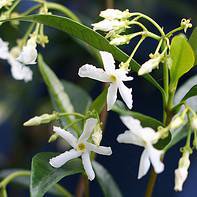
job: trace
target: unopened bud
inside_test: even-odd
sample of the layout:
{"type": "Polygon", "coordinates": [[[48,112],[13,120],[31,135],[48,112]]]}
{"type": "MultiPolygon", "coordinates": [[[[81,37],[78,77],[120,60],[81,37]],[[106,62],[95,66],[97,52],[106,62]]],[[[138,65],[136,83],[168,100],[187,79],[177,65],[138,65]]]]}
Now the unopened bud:
{"type": "Polygon", "coordinates": [[[184,118],[180,116],[177,116],[173,118],[169,126],[170,130],[174,130],[178,128],[179,128],[185,124],[185,122],[184,118]]]}
{"type": "Polygon", "coordinates": [[[193,116],[191,122],[192,129],[193,129],[197,131],[197,116],[193,116]]]}
{"type": "Polygon", "coordinates": [[[92,135],[92,139],[97,146],[99,146],[102,139],[102,132],[100,124],[97,124],[92,135]]]}
{"type": "Polygon", "coordinates": [[[57,120],[58,116],[59,115],[55,113],[53,114],[44,114],[40,116],[36,116],[33,118],[29,120],[22,125],[26,126],[37,126],[41,124],[45,124],[55,120],[57,120]]]}
{"type": "Polygon", "coordinates": [[[59,136],[55,133],[56,134],[51,135],[51,136],[48,141],[50,143],[51,143],[57,140],[59,136]]]}

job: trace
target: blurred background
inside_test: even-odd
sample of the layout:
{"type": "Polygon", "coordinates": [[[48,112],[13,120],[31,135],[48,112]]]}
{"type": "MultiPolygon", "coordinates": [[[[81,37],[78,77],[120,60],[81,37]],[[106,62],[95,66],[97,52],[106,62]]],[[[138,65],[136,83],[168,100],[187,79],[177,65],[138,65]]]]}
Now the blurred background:
{"type": "MultiPolygon", "coordinates": [[[[51,125],[27,128],[23,127],[23,123],[33,116],[52,111],[53,110],[47,90],[36,65],[31,66],[34,72],[33,81],[28,83],[14,80],[11,76],[10,71],[10,66],[4,61],[0,60],[0,132],[1,136],[0,145],[0,169],[17,168],[30,169],[31,163],[31,158],[37,153],[45,151],[57,152],[61,150],[58,144],[47,144],[51,129],[51,125]]],[[[140,157],[142,150],[136,146],[120,144],[116,143],[116,138],[119,133],[123,132],[125,128],[121,122],[117,113],[109,112],[106,128],[102,144],[112,146],[113,154],[111,157],[106,157],[98,156],[97,160],[105,166],[113,176],[123,194],[124,197],[143,197],[148,179],[148,175],[141,180],[137,180],[137,175],[140,157]]],[[[79,67],[86,63],[90,63],[99,66],[95,59],[71,37],[63,33],[47,27],[46,31],[50,41],[46,48],[38,50],[43,54],[45,60],[60,78],[78,84],[90,93],[92,98],[98,96],[102,89],[102,84],[89,79],[80,79],[77,74],[79,67]]],[[[197,7],[196,0],[114,0],[114,7],[123,10],[128,8],[131,11],[137,11],[142,12],[152,17],[168,31],[178,26],[182,18],[191,18],[194,27],[197,22],[197,7]]],[[[180,156],[179,148],[180,144],[169,151],[165,158],[165,171],[159,176],[155,189],[154,196],[187,197],[196,197],[197,163],[196,152],[192,156],[192,160],[188,178],[181,193],[175,193],[173,189],[174,185],[174,171],[177,167],[180,156]]],[[[133,110],[152,116],[158,119],[162,119],[162,106],[160,93],[141,78],[137,78],[133,72],[135,80],[127,85],[133,87],[134,102],[134,106],[133,110]]],[[[99,12],[107,7],[107,1],[103,0],[59,0],[58,2],[68,7],[81,19],[83,23],[89,26],[94,22],[99,20],[98,16],[99,12]]],[[[14,46],[17,39],[23,36],[26,25],[23,22],[18,30],[9,24],[3,24],[0,28],[0,37],[9,42],[10,46],[14,46]]],[[[147,60],[149,55],[155,48],[155,42],[147,39],[137,53],[134,59],[140,64],[147,60]]],[[[9,188],[9,196],[29,196],[28,192],[17,186],[11,185],[9,188]]],[[[75,192],[75,186],[78,181],[78,176],[66,178],[62,182],[70,191],[75,192]]],[[[102,196],[101,192],[96,181],[91,182],[91,196],[98,197],[102,196]]],[[[180,85],[192,76],[197,75],[197,68],[193,68],[181,81],[180,85]]],[[[22,0],[22,3],[18,10],[23,11],[32,5],[32,1],[22,0]]],[[[137,41],[136,39],[128,46],[123,48],[127,53],[131,52],[137,41]]],[[[153,72],[154,77],[161,83],[161,70],[153,72]]],[[[191,35],[191,30],[188,30],[187,36],[191,35]]]]}

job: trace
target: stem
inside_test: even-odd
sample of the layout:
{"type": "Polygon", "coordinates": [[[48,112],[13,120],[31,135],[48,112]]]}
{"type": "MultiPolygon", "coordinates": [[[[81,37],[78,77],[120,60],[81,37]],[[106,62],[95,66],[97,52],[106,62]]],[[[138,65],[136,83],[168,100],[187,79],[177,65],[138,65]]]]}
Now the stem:
{"type": "Polygon", "coordinates": [[[63,188],[61,185],[57,184],[53,186],[55,187],[54,188],[58,191],[60,191],[58,192],[62,194],[62,196],[68,197],[72,197],[72,194],[63,188]]]}
{"type": "Polygon", "coordinates": [[[9,175],[4,179],[0,182],[0,187],[6,187],[11,181],[17,177],[22,176],[30,176],[31,174],[31,172],[29,171],[17,171],[19,172],[15,172],[9,175]]]}
{"type": "Polygon", "coordinates": [[[106,7],[109,8],[114,8],[114,0],[106,0],[106,7]]]}
{"type": "Polygon", "coordinates": [[[33,7],[22,13],[21,12],[21,16],[25,16],[30,14],[34,11],[40,8],[41,7],[40,3],[39,5],[37,5],[33,7]]]}
{"type": "Polygon", "coordinates": [[[147,188],[146,192],[145,197],[152,197],[153,192],[155,184],[157,179],[157,175],[154,170],[152,167],[150,176],[149,181],[147,187],[147,188]]]}
{"type": "Polygon", "coordinates": [[[184,29],[184,27],[179,27],[175,29],[166,34],[166,37],[170,38],[175,32],[180,31],[184,29]]]}
{"type": "Polygon", "coordinates": [[[10,16],[10,14],[17,6],[20,2],[20,0],[19,0],[15,1],[15,2],[12,6],[7,12],[7,14],[9,14],[10,16]]]}
{"type": "Polygon", "coordinates": [[[85,118],[85,116],[79,113],[75,112],[71,113],[58,113],[58,116],[74,116],[82,118],[85,118]]]}

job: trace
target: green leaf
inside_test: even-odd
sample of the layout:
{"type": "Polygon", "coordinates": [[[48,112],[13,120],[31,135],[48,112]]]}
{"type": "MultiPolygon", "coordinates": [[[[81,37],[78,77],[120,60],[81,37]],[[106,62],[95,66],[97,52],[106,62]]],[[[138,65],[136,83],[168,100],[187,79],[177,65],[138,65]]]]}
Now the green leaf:
{"type": "Polygon", "coordinates": [[[172,60],[171,73],[170,71],[172,83],[174,86],[178,81],[180,77],[181,77],[191,69],[194,65],[194,63],[195,59],[193,50],[190,45],[185,36],[181,34],[182,35],[175,36],[172,40],[170,51],[170,55],[172,60]]]}
{"type": "Polygon", "coordinates": [[[189,42],[194,52],[195,56],[195,65],[197,65],[197,27],[195,27],[189,39],[189,42]]]}
{"type": "MultiPolygon", "coordinates": [[[[28,178],[28,176],[18,177],[17,177],[10,183],[12,184],[21,185],[19,186],[25,187],[29,189],[30,183],[30,174],[28,178]]],[[[62,188],[59,184],[55,184],[48,192],[50,194],[52,194],[56,196],[65,196],[62,193],[61,187],[62,188]]],[[[6,169],[1,171],[0,172],[0,179],[4,179],[5,178],[11,174],[22,170],[20,169],[6,169]]],[[[67,196],[72,196],[69,192],[65,190],[65,187],[64,189],[69,195],[67,196]]],[[[30,170],[29,173],[31,173],[30,170]]],[[[24,171],[23,169],[22,171],[24,171]]]]}
{"type": "MultiPolygon", "coordinates": [[[[94,47],[99,50],[106,51],[112,53],[115,59],[121,62],[124,62],[130,57],[118,48],[112,45],[110,45],[108,40],[103,37],[103,36],[84,25],[81,24],[66,17],[57,16],[53,15],[30,15],[32,16],[18,17],[20,18],[6,20],[3,22],[11,20],[19,20],[23,21],[36,22],[49,26],[67,33],[72,36],[77,38],[94,47]]],[[[165,93],[162,87],[157,83],[155,79],[151,77],[152,76],[148,74],[144,76],[142,76],[146,79],[154,86],[158,89],[159,89],[164,97],[165,93]]],[[[136,72],[138,72],[140,66],[136,61],[132,60],[130,65],[132,70],[136,72]]]]}
{"type": "Polygon", "coordinates": [[[181,109],[180,108],[184,102],[188,99],[192,97],[197,96],[197,85],[194,85],[186,94],[182,99],[180,103],[175,106],[172,110],[173,112],[177,112],[181,109]]]}
{"type": "MultiPolygon", "coordinates": [[[[58,112],[65,112],[70,113],[74,112],[74,108],[67,93],[65,92],[64,87],[60,80],[59,80],[55,74],[50,68],[44,61],[41,55],[39,55],[38,58],[38,62],[39,68],[46,85],[47,85],[49,91],[51,96],[52,102],[55,108],[58,112]]],[[[69,124],[74,120],[67,116],[67,117],[62,118],[62,121],[64,125],[67,124],[69,124]]],[[[78,133],[80,132],[80,130],[77,125],[73,125],[73,129],[78,133]]]]}
{"type": "Polygon", "coordinates": [[[96,110],[98,114],[100,114],[105,106],[106,104],[107,95],[108,87],[105,87],[105,88],[100,95],[96,98],[92,104],[89,109],[90,111],[95,110],[96,110]]]}
{"type": "MultiPolygon", "coordinates": [[[[75,159],[68,162],[62,167],[57,169],[52,167],[49,163],[49,159],[50,159],[58,154],[52,153],[40,153],[33,157],[32,162],[31,173],[32,171],[31,178],[30,189],[31,193],[31,197],[43,197],[45,194],[47,192],[58,182],[63,178],[67,176],[68,176],[83,172],[83,167],[80,159],[75,159]]],[[[70,197],[66,195],[65,195],[65,197],[70,197]]]]}
{"type": "Polygon", "coordinates": [[[117,113],[124,116],[132,116],[132,117],[137,119],[141,121],[142,126],[146,127],[150,127],[156,130],[159,126],[163,126],[163,123],[158,120],[155,119],[149,116],[141,114],[141,113],[131,111],[127,110],[125,106],[121,101],[117,101],[114,106],[112,110],[117,113]]]}
{"type": "Polygon", "coordinates": [[[80,87],[70,82],[63,80],[62,83],[64,87],[65,92],[66,92],[69,97],[72,104],[74,108],[74,111],[83,114],[85,114],[89,108],[92,102],[92,100],[88,93],[80,87]],[[79,100],[80,98],[80,102],[79,100]]]}
{"type": "Polygon", "coordinates": [[[110,174],[109,173],[102,165],[95,161],[92,162],[93,166],[94,170],[95,170],[96,178],[103,192],[104,196],[105,197],[122,197],[122,195],[117,185],[110,174]]]}

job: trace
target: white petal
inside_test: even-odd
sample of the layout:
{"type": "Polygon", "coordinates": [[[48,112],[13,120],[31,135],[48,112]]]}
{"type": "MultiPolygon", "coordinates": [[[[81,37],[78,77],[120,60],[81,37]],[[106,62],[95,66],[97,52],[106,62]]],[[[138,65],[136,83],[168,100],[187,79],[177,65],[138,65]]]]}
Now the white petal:
{"type": "Polygon", "coordinates": [[[70,160],[71,160],[80,156],[81,156],[81,153],[76,151],[77,150],[72,149],[69,151],[67,151],[63,153],[58,156],[54,157],[55,158],[50,159],[49,163],[55,168],[59,168],[64,165],[64,164],[70,160]]]}
{"type": "Polygon", "coordinates": [[[88,152],[86,152],[82,154],[82,161],[84,168],[89,180],[91,181],[95,178],[95,174],[93,170],[92,165],[90,160],[90,156],[88,152]]]}
{"type": "Polygon", "coordinates": [[[118,88],[116,83],[110,83],[110,85],[108,89],[107,98],[107,109],[108,111],[112,109],[113,106],[116,101],[117,97],[117,88],[118,88]]]}
{"type": "Polygon", "coordinates": [[[12,77],[17,80],[25,80],[23,81],[27,82],[32,80],[32,78],[33,73],[30,68],[22,64],[13,58],[14,57],[9,56],[8,61],[11,66],[11,69],[12,77]]]}
{"type": "Polygon", "coordinates": [[[127,88],[121,80],[119,83],[119,91],[121,95],[122,98],[126,104],[129,109],[131,109],[133,105],[132,92],[132,88],[127,88]]]}
{"type": "Polygon", "coordinates": [[[130,129],[133,133],[138,134],[139,134],[142,129],[143,129],[139,120],[136,119],[131,116],[121,116],[120,118],[123,123],[127,126],[128,129],[129,127],[129,131],[130,129]]]}
{"type": "Polygon", "coordinates": [[[140,162],[138,174],[138,179],[142,178],[145,174],[146,175],[150,167],[150,162],[148,153],[146,149],[145,149],[142,154],[140,160],[140,162]]]}
{"type": "Polygon", "coordinates": [[[112,54],[104,51],[100,51],[100,53],[103,63],[105,70],[106,71],[109,73],[115,71],[115,62],[113,57],[112,54]]]}
{"type": "Polygon", "coordinates": [[[38,55],[36,48],[36,43],[31,41],[30,39],[27,43],[27,45],[23,47],[22,51],[18,58],[16,59],[19,61],[24,64],[28,65],[29,64],[36,64],[37,55],[38,55]]]}
{"type": "Polygon", "coordinates": [[[144,144],[142,140],[137,135],[130,131],[125,131],[125,133],[121,134],[117,137],[117,141],[120,143],[132,144],[140,146],[144,146],[144,144]]]}
{"type": "Polygon", "coordinates": [[[108,75],[104,70],[100,68],[96,68],[95,66],[87,64],[86,64],[80,68],[78,74],[81,77],[85,77],[97,80],[103,82],[110,82],[110,79],[108,75]]]}
{"type": "Polygon", "coordinates": [[[7,59],[9,55],[8,42],[3,41],[0,37],[0,59],[7,59]]]}
{"type": "Polygon", "coordinates": [[[69,132],[64,130],[64,129],[59,128],[61,127],[55,127],[54,125],[53,130],[55,132],[65,140],[74,148],[76,148],[77,142],[77,141],[76,137],[69,132]]]}
{"type": "Polygon", "coordinates": [[[188,173],[187,169],[183,168],[179,168],[175,170],[175,183],[174,190],[177,191],[182,191],[182,189],[183,185],[187,178],[188,174],[188,173]]]}
{"type": "Polygon", "coordinates": [[[128,71],[122,68],[118,69],[115,70],[115,71],[117,78],[118,76],[119,81],[129,81],[133,80],[133,77],[129,76],[127,76],[128,72],[128,71]]]}
{"type": "Polygon", "coordinates": [[[111,147],[98,146],[90,143],[88,143],[86,144],[88,151],[92,151],[98,154],[105,155],[111,155],[112,153],[111,147]]]}
{"type": "Polygon", "coordinates": [[[164,165],[161,161],[161,158],[163,154],[163,152],[154,148],[151,144],[147,144],[147,149],[150,159],[151,162],[153,166],[156,173],[161,173],[164,169],[164,165]]]}
{"type": "Polygon", "coordinates": [[[84,126],[84,130],[79,139],[78,142],[79,143],[83,141],[87,141],[93,131],[93,130],[95,127],[98,121],[96,120],[98,119],[90,118],[88,119],[87,119],[84,126]]]}

